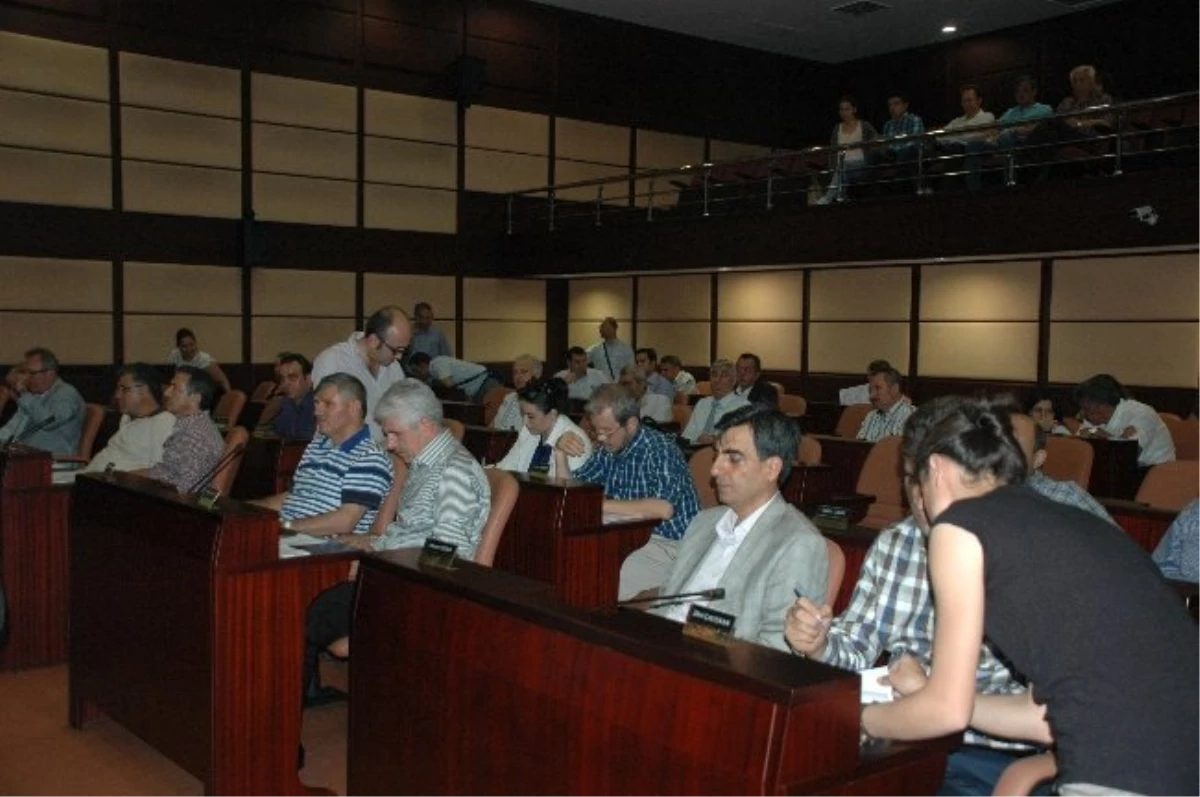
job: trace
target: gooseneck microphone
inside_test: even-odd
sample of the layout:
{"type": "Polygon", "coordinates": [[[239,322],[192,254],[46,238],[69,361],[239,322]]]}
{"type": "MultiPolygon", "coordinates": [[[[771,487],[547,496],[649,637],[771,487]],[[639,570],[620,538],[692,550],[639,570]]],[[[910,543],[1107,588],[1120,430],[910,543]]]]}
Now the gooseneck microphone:
{"type": "Polygon", "coordinates": [[[228,466],[233,459],[239,455],[245,447],[245,443],[239,443],[217,461],[218,462],[200,477],[188,490],[184,491],[185,494],[195,493],[208,486],[211,480],[227,466],[228,466]]]}
{"type": "Polygon", "coordinates": [[[617,607],[645,603],[654,604],[647,608],[659,608],[686,602],[694,602],[714,600],[719,600],[725,598],[725,588],[718,587],[706,590],[691,592],[630,598],[616,602],[617,607]]]}
{"type": "Polygon", "coordinates": [[[40,421],[29,426],[13,437],[8,441],[7,445],[12,446],[23,442],[35,434],[53,425],[57,420],[55,415],[49,415],[40,421]]]}

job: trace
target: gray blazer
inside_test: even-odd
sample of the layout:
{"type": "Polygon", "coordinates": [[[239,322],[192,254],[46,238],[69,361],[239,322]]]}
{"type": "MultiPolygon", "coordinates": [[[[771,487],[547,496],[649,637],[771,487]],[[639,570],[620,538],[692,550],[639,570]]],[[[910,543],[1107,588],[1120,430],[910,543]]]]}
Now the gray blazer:
{"type": "MultiPolygon", "coordinates": [[[[812,523],[778,494],[773,502],[758,520],[738,550],[718,585],[726,590],[726,598],[702,604],[737,617],[734,633],[739,638],[784,651],[789,650],[783,635],[786,611],[796,599],[794,590],[798,590],[818,605],[825,602],[828,572],[827,549],[823,538],[812,523]]],[[[659,591],[662,595],[679,593],[701,564],[708,550],[717,539],[716,524],[730,508],[718,506],[699,513],[689,525],[669,575],[659,591]]]]}

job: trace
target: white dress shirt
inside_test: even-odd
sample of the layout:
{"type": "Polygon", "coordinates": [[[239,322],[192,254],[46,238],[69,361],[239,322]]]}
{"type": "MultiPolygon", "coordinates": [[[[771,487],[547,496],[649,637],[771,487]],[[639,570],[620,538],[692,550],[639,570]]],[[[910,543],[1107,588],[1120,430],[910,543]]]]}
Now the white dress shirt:
{"type": "MultiPolygon", "coordinates": [[[[496,466],[497,469],[514,472],[527,473],[534,454],[538,446],[543,441],[522,424],[516,441],[512,447],[496,466]]],[[[583,466],[592,454],[592,445],[587,435],[567,415],[560,415],[544,441],[552,447],[564,433],[573,432],[583,441],[585,450],[581,456],[568,456],[568,463],[572,472],[583,466]]],[[[550,460],[550,469],[547,475],[552,478],[556,477],[555,458],[552,453],[550,460]]],[[[563,476],[569,478],[570,473],[563,476]]]]}
{"type": "Polygon", "coordinates": [[[1121,399],[1115,409],[1109,421],[1101,428],[1084,422],[1079,430],[1102,428],[1108,435],[1112,438],[1121,438],[1125,429],[1131,426],[1137,431],[1134,437],[1139,443],[1138,466],[1146,467],[1176,459],[1173,440],[1167,427],[1153,407],[1132,399],[1121,399]]]}
{"type": "MultiPolygon", "coordinates": [[[[609,383],[609,379],[601,372],[590,367],[584,377],[579,377],[568,383],[568,395],[570,399],[589,400],[597,387],[609,383]]],[[[554,375],[568,382],[569,370],[563,370],[554,375]]]]}
{"type": "Polygon", "coordinates": [[[733,410],[750,404],[744,396],[732,392],[719,399],[709,396],[701,399],[695,406],[691,417],[681,436],[690,442],[695,442],[704,432],[712,433],[716,424],[724,415],[733,410]]]}
{"type": "Polygon", "coordinates": [[[649,418],[660,423],[669,423],[673,421],[672,405],[668,398],[660,394],[647,391],[643,396],[640,402],[640,417],[649,418]]]}

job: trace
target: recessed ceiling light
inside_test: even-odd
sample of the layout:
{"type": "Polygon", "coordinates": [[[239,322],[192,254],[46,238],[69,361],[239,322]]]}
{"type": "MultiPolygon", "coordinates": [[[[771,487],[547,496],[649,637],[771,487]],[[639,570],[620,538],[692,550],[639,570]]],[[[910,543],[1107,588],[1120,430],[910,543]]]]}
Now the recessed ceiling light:
{"type": "Polygon", "coordinates": [[[952,24],[947,24],[940,30],[944,34],[951,34],[957,32],[957,27],[952,24]]]}

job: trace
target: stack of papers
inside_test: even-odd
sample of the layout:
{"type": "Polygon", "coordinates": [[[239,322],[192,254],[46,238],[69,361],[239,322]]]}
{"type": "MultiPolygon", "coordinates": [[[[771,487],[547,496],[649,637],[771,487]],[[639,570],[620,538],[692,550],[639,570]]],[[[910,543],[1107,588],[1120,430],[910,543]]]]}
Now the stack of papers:
{"type": "Polygon", "coordinates": [[[860,671],[861,685],[861,695],[860,700],[862,704],[893,702],[894,697],[893,688],[889,685],[879,683],[880,678],[888,675],[888,666],[882,666],[860,671]]]}

